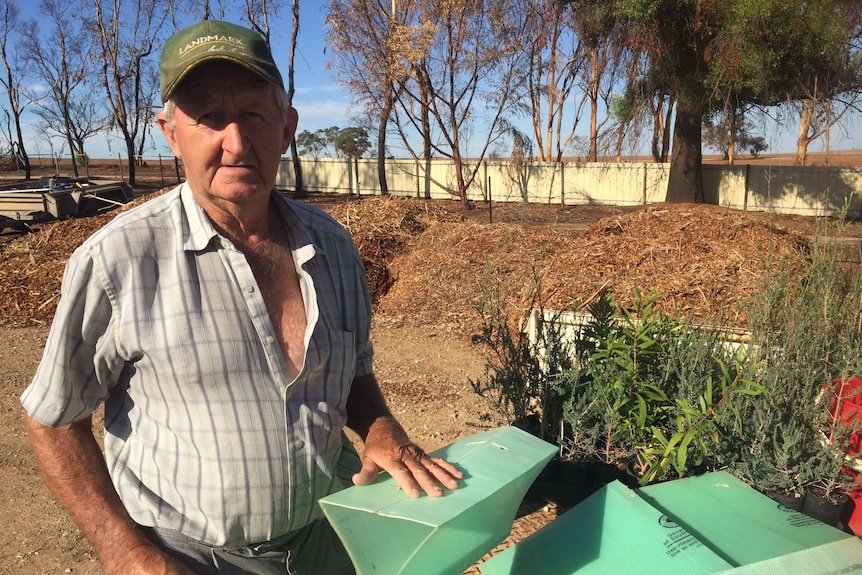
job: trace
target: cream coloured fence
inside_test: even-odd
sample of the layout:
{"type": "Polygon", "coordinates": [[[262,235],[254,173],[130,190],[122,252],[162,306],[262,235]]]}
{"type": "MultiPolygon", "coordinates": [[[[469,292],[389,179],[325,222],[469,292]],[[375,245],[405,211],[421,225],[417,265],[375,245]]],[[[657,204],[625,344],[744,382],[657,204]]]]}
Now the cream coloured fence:
{"type": "MultiPolygon", "coordinates": [[[[468,199],[476,201],[521,202],[572,205],[596,204],[641,205],[665,201],[670,165],[653,163],[583,163],[579,162],[518,164],[499,160],[488,160],[468,165],[476,174],[467,192],[468,199]]],[[[846,208],[848,217],[862,217],[862,169],[850,168],[704,165],[704,189],[707,202],[737,209],[804,215],[838,215],[846,208]]],[[[376,159],[321,159],[301,158],[300,163],[306,190],[379,196],[380,190],[376,159]]],[[[439,199],[454,198],[446,189],[456,189],[453,164],[449,161],[432,160],[426,168],[424,162],[400,159],[388,159],[385,167],[389,192],[393,195],[439,199]]],[[[277,184],[280,189],[293,189],[295,185],[293,164],[285,158],[280,167],[277,184]]]]}

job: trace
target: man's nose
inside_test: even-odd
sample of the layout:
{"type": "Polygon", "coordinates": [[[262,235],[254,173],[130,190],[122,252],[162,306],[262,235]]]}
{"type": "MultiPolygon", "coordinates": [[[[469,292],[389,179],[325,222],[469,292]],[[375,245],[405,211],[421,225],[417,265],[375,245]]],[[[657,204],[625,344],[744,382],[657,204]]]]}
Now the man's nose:
{"type": "Polygon", "coordinates": [[[223,132],[222,148],[226,151],[236,154],[240,153],[245,150],[249,142],[247,131],[238,120],[230,120],[224,125],[223,132]]]}

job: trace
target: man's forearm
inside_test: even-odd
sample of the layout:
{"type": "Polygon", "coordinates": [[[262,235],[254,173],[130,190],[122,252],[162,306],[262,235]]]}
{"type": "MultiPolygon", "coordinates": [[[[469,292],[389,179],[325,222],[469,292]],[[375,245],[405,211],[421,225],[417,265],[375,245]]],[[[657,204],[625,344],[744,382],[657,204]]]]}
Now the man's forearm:
{"type": "Polygon", "coordinates": [[[372,373],[368,375],[357,377],[353,380],[346,407],[348,417],[347,426],[358,434],[365,441],[371,427],[383,417],[395,421],[387,405],[376,378],[372,373]]]}
{"type": "Polygon", "coordinates": [[[109,573],[138,548],[152,545],[131,519],[122,504],[113,486],[99,446],[92,432],[92,420],[88,419],[58,428],[47,427],[25,416],[26,429],[34,455],[47,485],[57,499],[69,512],[73,519],[93,545],[109,573]]]}

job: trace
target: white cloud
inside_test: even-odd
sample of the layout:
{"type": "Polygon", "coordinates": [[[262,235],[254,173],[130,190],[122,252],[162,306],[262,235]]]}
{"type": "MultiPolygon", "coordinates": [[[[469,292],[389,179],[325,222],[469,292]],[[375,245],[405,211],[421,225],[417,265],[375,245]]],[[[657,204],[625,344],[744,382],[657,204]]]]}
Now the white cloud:
{"type": "Polygon", "coordinates": [[[310,93],[307,97],[295,98],[293,103],[299,114],[299,131],[307,130],[312,132],[318,129],[327,128],[331,126],[348,127],[352,122],[348,101],[333,99],[327,100],[313,99],[310,93]]]}

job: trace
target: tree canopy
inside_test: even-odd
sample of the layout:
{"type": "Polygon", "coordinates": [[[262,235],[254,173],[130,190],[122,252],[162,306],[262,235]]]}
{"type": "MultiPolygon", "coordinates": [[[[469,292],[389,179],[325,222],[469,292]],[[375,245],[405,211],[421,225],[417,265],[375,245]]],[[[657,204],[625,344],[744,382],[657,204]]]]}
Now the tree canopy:
{"type": "Polygon", "coordinates": [[[784,0],[572,0],[566,3],[576,10],[592,7],[610,7],[615,29],[627,47],[646,60],[642,81],[671,95],[676,103],[668,197],[669,201],[704,201],[701,175],[702,131],[706,115],[715,110],[733,114],[750,104],[767,105],[807,98],[819,85],[820,97],[826,98],[859,87],[858,53],[854,44],[860,25],[860,3],[855,0],[819,0],[795,3],[784,0]]]}
{"type": "Polygon", "coordinates": [[[299,154],[317,158],[329,150],[339,157],[350,158],[362,158],[371,147],[368,133],[364,127],[350,127],[342,129],[335,126],[323,129],[319,129],[313,132],[305,130],[296,135],[296,140],[299,154]]]}

